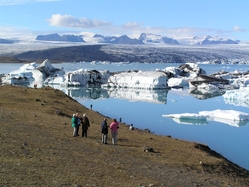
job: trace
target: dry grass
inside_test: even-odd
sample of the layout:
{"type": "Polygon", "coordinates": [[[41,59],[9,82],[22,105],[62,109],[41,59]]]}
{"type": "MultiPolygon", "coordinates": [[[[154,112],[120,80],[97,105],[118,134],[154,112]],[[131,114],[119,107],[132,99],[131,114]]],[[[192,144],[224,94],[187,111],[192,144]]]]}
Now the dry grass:
{"type": "MultiPolygon", "coordinates": [[[[159,136],[137,129],[133,131],[129,131],[127,125],[121,124],[118,137],[118,145],[114,146],[110,144],[106,145],[101,144],[100,124],[103,119],[102,115],[81,105],[60,91],[48,87],[37,89],[5,85],[0,87],[0,186],[121,186],[208,186],[249,186],[249,172],[230,162],[217,153],[211,150],[207,146],[196,143],[179,140],[169,137],[159,136]],[[88,132],[88,138],[76,137],[72,137],[71,116],[77,112],[81,114],[86,113],[90,120],[91,126],[88,132]],[[144,145],[153,148],[154,152],[143,152],[144,145]]],[[[108,125],[112,120],[108,119],[108,125]]],[[[109,143],[111,142],[109,134],[109,143]]]]}

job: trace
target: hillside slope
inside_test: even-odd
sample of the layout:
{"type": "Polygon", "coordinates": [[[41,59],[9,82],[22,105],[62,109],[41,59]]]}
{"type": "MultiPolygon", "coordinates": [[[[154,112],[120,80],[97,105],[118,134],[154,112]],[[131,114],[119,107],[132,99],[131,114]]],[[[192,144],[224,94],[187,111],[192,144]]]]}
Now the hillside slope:
{"type": "MultiPolygon", "coordinates": [[[[128,130],[127,124],[121,124],[119,129],[118,140],[118,145],[110,145],[110,132],[109,134],[108,145],[101,144],[100,124],[104,117],[103,115],[80,104],[60,91],[48,87],[36,89],[6,85],[7,86],[0,86],[0,131],[0,186],[122,186],[201,186],[205,187],[220,186],[249,186],[249,171],[246,170],[230,162],[217,153],[209,149],[208,146],[196,143],[179,140],[172,137],[158,136],[139,129],[132,131],[128,130]],[[72,137],[71,116],[77,112],[81,115],[86,113],[89,118],[91,124],[88,134],[88,138],[76,137],[72,137]],[[154,152],[144,152],[144,145],[153,148],[154,152]]],[[[112,120],[108,116],[108,125],[112,120]]]]}

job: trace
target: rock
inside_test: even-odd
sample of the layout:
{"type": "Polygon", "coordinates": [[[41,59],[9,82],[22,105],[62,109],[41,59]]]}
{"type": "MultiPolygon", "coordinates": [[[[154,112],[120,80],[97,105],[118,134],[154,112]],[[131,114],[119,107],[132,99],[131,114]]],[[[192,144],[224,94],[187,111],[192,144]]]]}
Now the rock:
{"type": "Polygon", "coordinates": [[[148,146],[144,146],[144,152],[154,152],[153,148],[152,148],[148,146]]]}

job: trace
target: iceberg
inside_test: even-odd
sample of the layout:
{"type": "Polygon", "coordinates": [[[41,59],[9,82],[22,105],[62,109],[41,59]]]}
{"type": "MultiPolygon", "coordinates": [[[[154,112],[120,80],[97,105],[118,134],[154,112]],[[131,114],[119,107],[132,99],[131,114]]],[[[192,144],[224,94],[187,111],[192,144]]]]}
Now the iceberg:
{"type": "Polygon", "coordinates": [[[157,69],[154,71],[145,71],[137,70],[129,71],[111,72],[108,70],[100,70],[102,71],[94,70],[80,69],[73,71],[65,72],[63,67],[61,68],[57,68],[53,67],[47,58],[39,67],[35,62],[29,64],[25,64],[18,70],[13,71],[5,75],[1,75],[0,79],[0,83],[5,84],[15,84],[40,87],[47,85],[54,86],[56,85],[61,88],[70,87],[78,87],[82,86],[88,88],[100,88],[107,89],[111,88],[133,89],[138,89],[157,90],[162,89],[164,90],[178,88],[189,88],[190,92],[193,96],[201,99],[205,99],[221,95],[227,90],[237,89],[239,87],[245,87],[249,82],[249,76],[247,76],[248,72],[246,73],[234,72],[230,73],[226,72],[221,72],[208,76],[205,71],[199,68],[197,64],[191,63],[182,64],[177,67],[167,67],[163,69],[157,69]],[[224,74],[225,76],[232,79],[224,79],[224,74]]]}
{"type": "Polygon", "coordinates": [[[223,96],[225,103],[230,104],[237,106],[241,106],[249,108],[249,87],[241,87],[240,89],[234,90],[230,90],[226,91],[226,92],[223,96]]]}
{"type": "Polygon", "coordinates": [[[224,110],[216,109],[218,110],[210,111],[200,111],[199,113],[200,115],[204,115],[210,118],[220,118],[230,120],[237,121],[241,121],[248,120],[248,118],[249,114],[247,113],[242,112],[233,110],[224,110]]]}
{"type": "Polygon", "coordinates": [[[169,118],[174,118],[175,121],[181,124],[182,124],[182,120],[184,121],[185,119],[185,125],[187,121],[188,123],[186,124],[198,124],[202,123],[204,124],[206,123],[202,121],[215,121],[226,124],[231,125],[229,126],[239,127],[248,123],[249,119],[248,120],[249,113],[239,112],[241,111],[229,110],[224,110],[216,109],[218,110],[208,111],[200,111],[198,114],[194,113],[171,114],[163,115],[161,116],[169,118]]]}
{"type": "Polygon", "coordinates": [[[168,88],[167,81],[168,80],[167,75],[163,72],[148,71],[148,72],[139,71],[137,72],[125,72],[117,73],[109,77],[106,84],[103,84],[102,87],[106,87],[125,88],[130,88],[139,89],[143,88],[150,89],[163,89],[168,88]]]}
{"type": "Polygon", "coordinates": [[[44,80],[48,77],[54,77],[63,75],[66,72],[62,69],[64,68],[58,69],[59,68],[54,68],[49,61],[50,60],[46,60],[39,66],[37,66],[36,62],[31,63],[29,64],[25,64],[17,70],[15,70],[11,72],[5,76],[4,75],[1,79],[2,84],[12,84],[29,85],[33,86],[34,84],[38,85],[38,87],[42,87],[43,85],[44,80]]]}

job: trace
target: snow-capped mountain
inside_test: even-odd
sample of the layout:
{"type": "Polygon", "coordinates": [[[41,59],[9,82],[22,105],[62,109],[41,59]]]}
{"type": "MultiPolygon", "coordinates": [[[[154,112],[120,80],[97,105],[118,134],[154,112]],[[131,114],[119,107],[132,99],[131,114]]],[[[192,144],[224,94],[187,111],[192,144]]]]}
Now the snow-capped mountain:
{"type": "Polygon", "coordinates": [[[144,43],[154,43],[169,44],[179,44],[178,41],[172,38],[169,38],[164,36],[148,33],[142,33],[138,39],[139,40],[140,40],[144,43]]]}
{"type": "MultiPolygon", "coordinates": [[[[43,35],[39,35],[36,37],[36,41],[40,41],[61,42],[66,42],[79,43],[83,42],[87,44],[101,44],[105,43],[110,44],[121,44],[130,45],[134,44],[136,45],[153,44],[158,45],[156,44],[163,45],[181,45],[179,44],[186,45],[205,45],[228,44],[237,44],[244,43],[239,40],[237,40],[227,39],[219,37],[205,36],[202,37],[198,36],[191,36],[183,38],[180,38],[176,39],[160,35],[149,33],[143,33],[137,38],[131,38],[126,35],[118,36],[120,37],[114,36],[105,36],[98,34],[93,35],[89,37],[90,36],[78,35],[62,35],[62,36],[56,33],[54,34],[43,35]]],[[[20,42],[17,40],[1,39],[0,37],[0,44],[9,43],[15,43],[20,42]]]]}
{"type": "Polygon", "coordinates": [[[241,42],[238,40],[234,40],[217,37],[207,36],[199,37],[201,36],[196,36],[192,37],[188,37],[177,40],[180,42],[178,43],[189,45],[207,45],[224,44],[238,44],[241,42]]]}
{"type": "Polygon", "coordinates": [[[93,36],[95,37],[93,38],[98,38],[99,43],[103,43],[118,44],[143,44],[143,42],[139,40],[135,39],[132,39],[127,36],[128,35],[119,36],[121,37],[109,36],[107,37],[97,34],[93,36]]]}
{"type": "Polygon", "coordinates": [[[56,34],[42,35],[38,35],[36,38],[36,40],[51,41],[60,41],[75,42],[85,42],[81,36],[71,35],[64,35],[60,36],[59,34],[55,33],[56,34]]]}

